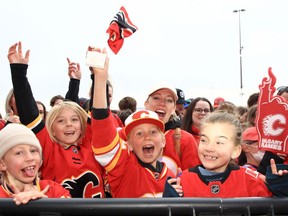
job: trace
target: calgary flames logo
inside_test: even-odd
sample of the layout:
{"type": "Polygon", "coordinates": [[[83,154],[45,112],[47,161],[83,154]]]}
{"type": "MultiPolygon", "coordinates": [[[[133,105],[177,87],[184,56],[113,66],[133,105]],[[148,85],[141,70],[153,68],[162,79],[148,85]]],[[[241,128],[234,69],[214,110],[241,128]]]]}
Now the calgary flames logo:
{"type": "Polygon", "coordinates": [[[273,96],[275,89],[276,78],[272,72],[272,68],[269,68],[268,73],[270,78],[263,78],[262,83],[259,87],[260,91],[258,103],[256,122],[257,122],[257,128],[259,136],[259,147],[261,150],[265,150],[277,153],[283,153],[287,154],[288,152],[287,146],[288,128],[286,125],[288,117],[288,105],[287,101],[280,96],[273,96]]]}

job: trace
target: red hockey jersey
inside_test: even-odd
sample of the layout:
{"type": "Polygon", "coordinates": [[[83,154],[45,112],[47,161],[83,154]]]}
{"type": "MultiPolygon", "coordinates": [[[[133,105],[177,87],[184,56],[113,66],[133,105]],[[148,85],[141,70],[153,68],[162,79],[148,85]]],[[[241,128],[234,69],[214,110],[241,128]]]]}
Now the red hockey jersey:
{"type": "Polygon", "coordinates": [[[115,126],[113,118],[114,118],[109,110],[109,117],[102,120],[93,120],[92,123],[94,129],[92,135],[92,140],[95,157],[108,173],[108,180],[110,185],[112,196],[116,198],[162,197],[165,183],[168,176],[175,176],[172,172],[164,163],[158,162],[158,165],[162,167],[161,171],[160,173],[152,170],[149,166],[144,164],[139,161],[135,154],[129,151],[125,142],[120,138],[115,126]]]}
{"type": "MultiPolygon", "coordinates": [[[[39,191],[40,191],[44,190],[47,185],[51,185],[50,186],[49,190],[45,194],[46,196],[47,194],[48,198],[69,198],[71,197],[69,191],[65,189],[59,184],[53,181],[47,180],[40,180],[36,182],[36,186],[37,185],[39,191]]],[[[4,187],[4,185],[1,185],[0,188],[0,197],[3,198],[11,198],[12,196],[11,192],[4,187]]]]}
{"type": "Polygon", "coordinates": [[[273,195],[268,189],[263,180],[259,178],[259,173],[256,172],[248,168],[248,169],[243,168],[236,166],[228,166],[227,170],[223,173],[210,176],[204,176],[200,173],[199,166],[185,171],[181,174],[181,183],[184,195],[184,197],[199,197],[222,198],[249,197],[269,197],[273,195]],[[213,178],[213,180],[208,180],[209,178],[213,178]]]}

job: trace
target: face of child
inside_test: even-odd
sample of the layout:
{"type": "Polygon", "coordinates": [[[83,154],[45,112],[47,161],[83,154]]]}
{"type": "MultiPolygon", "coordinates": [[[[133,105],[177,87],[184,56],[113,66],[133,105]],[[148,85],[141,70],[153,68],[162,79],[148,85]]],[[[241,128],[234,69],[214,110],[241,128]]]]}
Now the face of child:
{"type": "Polygon", "coordinates": [[[53,123],[52,127],[53,135],[58,140],[61,145],[69,145],[76,144],[78,140],[82,133],[81,123],[80,118],[77,114],[76,112],[71,109],[64,109],[55,120],[53,123]]]}
{"type": "Polygon", "coordinates": [[[235,128],[233,125],[226,123],[209,123],[205,124],[202,130],[198,151],[199,157],[203,165],[207,170],[215,172],[224,172],[232,157],[234,159],[240,155],[241,151],[241,146],[239,145],[235,146],[233,139],[235,135],[235,128]]]}
{"type": "Polygon", "coordinates": [[[3,157],[0,162],[0,170],[6,172],[10,184],[16,185],[23,184],[31,184],[37,175],[39,169],[41,165],[41,161],[42,161],[39,150],[35,146],[24,144],[19,144],[7,151],[3,157]]]}
{"type": "Polygon", "coordinates": [[[145,103],[145,109],[156,112],[157,113],[159,118],[164,124],[168,122],[171,116],[175,111],[176,107],[175,102],[173,95],[169,89],[161,89],[157,91],[150,96],[145,103]]]}
{"type": "Polygon", "coordinates": [[[147,163],[152,164],[155,168],[156,166],[156,162],[163,149],[165,145],[165,138],[164,134],[160,131],[158,127],[153,124],[141,124],[139,125],[134,127],[131,131],[128,139],[128,143],[130,150],[134,150],[132,151],[137,155],[139,159],[145,163],[147,163]]]}

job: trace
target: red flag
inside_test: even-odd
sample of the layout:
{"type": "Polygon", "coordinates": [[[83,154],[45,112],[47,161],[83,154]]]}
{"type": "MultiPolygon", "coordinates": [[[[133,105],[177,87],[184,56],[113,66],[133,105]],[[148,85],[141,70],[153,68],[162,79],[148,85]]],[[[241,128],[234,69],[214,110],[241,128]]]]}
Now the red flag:
{"type": "Polygon", "coordinates": [[[138,29],[131,21],[125,8],[122,5],[119,12],[115,15],[108,28],[106,32],[107,33],[109,34],[108,44],[111,50],[116,54],[118,53],[122,46],[124,42],[124,38],[128,37],[134,33],[138,29]]]}

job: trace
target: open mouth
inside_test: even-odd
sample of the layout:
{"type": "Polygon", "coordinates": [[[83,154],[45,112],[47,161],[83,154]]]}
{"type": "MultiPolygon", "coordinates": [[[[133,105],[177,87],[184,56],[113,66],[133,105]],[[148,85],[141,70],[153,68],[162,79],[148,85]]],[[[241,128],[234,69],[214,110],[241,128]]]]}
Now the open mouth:
{"type": "Polygon", "coordinates": [[[36,174],[35,170],[35,166],[30,166],[28,167],[27,167],[23,169],[22,168],[22,172],[27,176],[30,177],[34,177],[36,174]]]}
{"type": "Polygon", "coordinates": [[[167,113],[163,110],[155,110],[155,113],[157,113],[160,119],[162,117],[163,118],[166,114],[167,113]]]}
{"type": "Polygon", "coordinates": [[[144,154],[144,155],[149,156],[151,156],[153,154],[154,150],[155,149],[153,145],[148,145],[150,146],[144,146],[142,149],[142,150],[144,154]]]}

